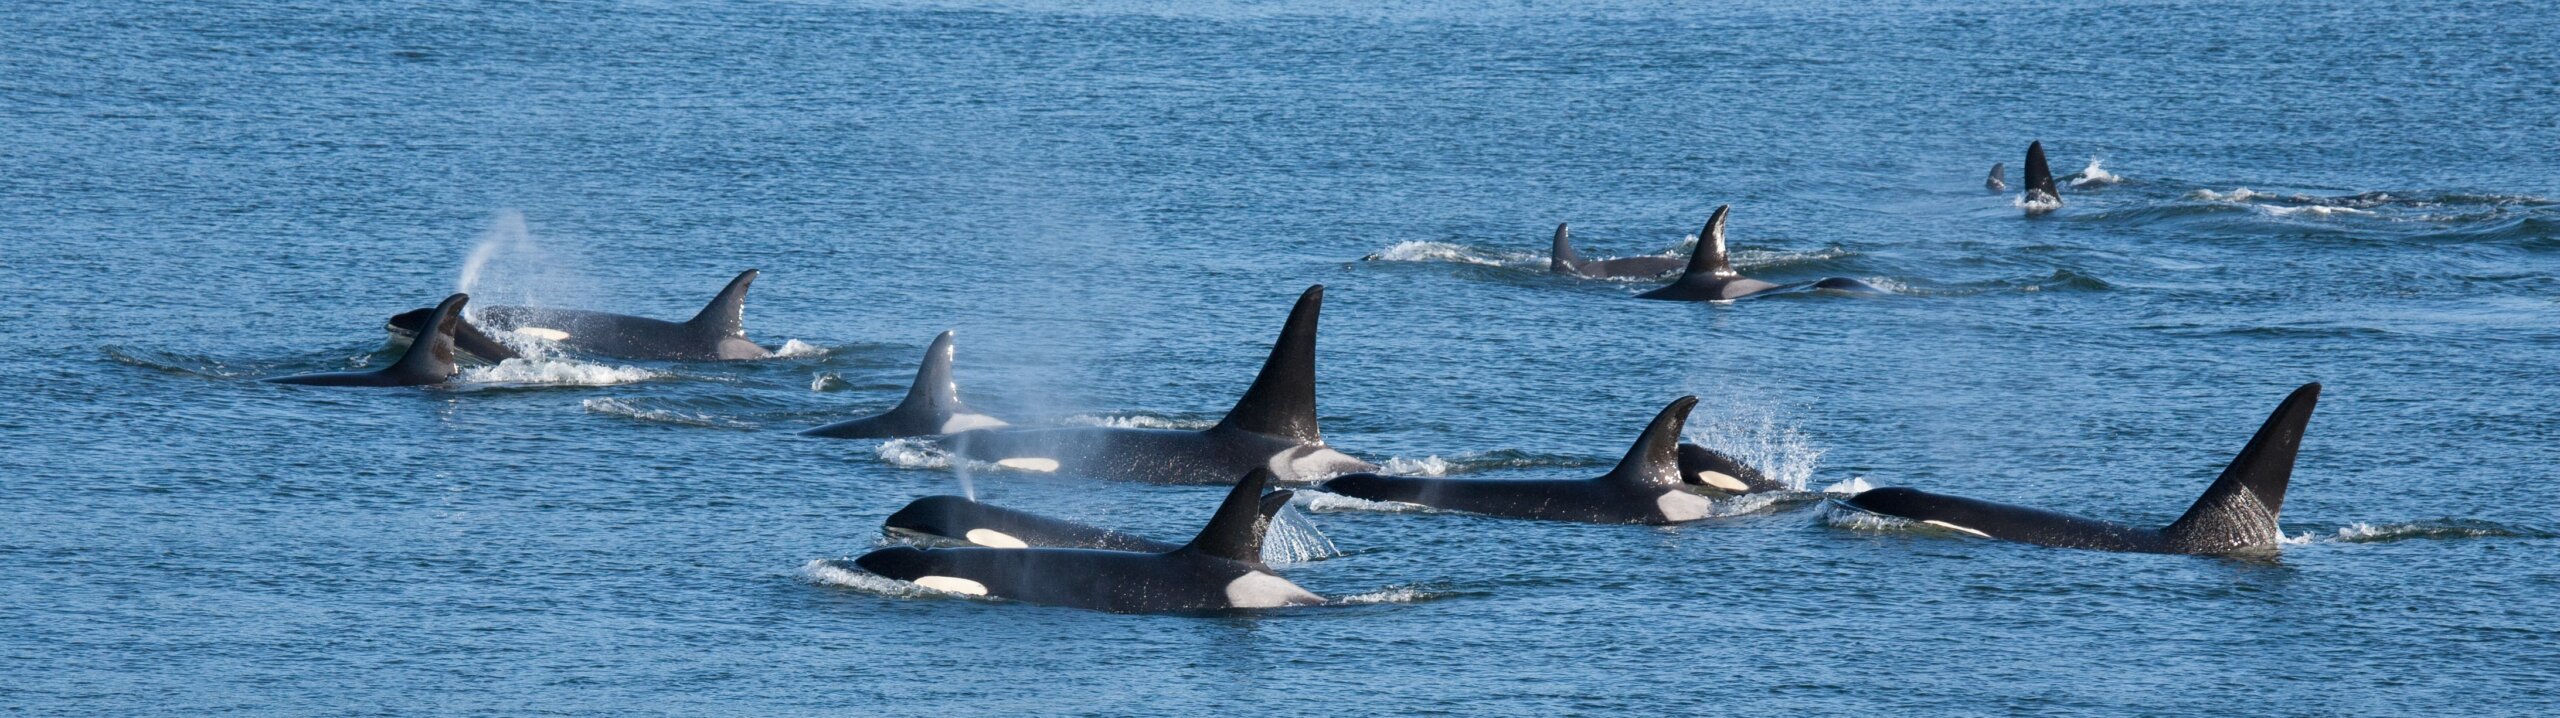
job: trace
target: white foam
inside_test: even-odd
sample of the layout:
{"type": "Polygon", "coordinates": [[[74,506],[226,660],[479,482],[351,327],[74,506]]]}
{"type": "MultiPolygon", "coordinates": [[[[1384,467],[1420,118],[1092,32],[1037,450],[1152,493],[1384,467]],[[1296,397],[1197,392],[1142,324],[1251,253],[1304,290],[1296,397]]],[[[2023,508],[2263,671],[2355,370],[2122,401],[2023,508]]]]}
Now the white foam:
{"type": "Polygon", "coordinates": [[[462,380],[469,383],[532,385],[605,386],[632,383],[660,378],[664,375],[637,367],[600,365],[566,360],[511,358],[490,366],[466,368],[461,374],[462,380]]]}
{"type": "Polygon", "coordinates": [[[1495,254],[1451,243],[1423,241],[1407,241],[1398,243],[1383,251],[1367,256],[1368,260],[1406,262],[1447,262],[1491,266],[1502,266],[1514,264],[1545,263],[1548,259],[1542,255],[1533,256],[1523,253],[1495,254]]]}
{"type": "Polygon", "coordinates": [[[890,597],[907,598],[965,596],[961,594],[938,590],[906,581],[899,581],[856,569],[845,568],[834,562],[812,559],[801,567],[800,574],[804,579],[817,584],[842,587],[890,597]]]}
{"type": "Polygon", "coordinates": [[[1410,603],[1433,599],[1447,594],[1409,586],[1391,586],[1380,590],[1344,596],[1334,601],[1335,605],[1361,605],[1395,603],[1410,603]]]}
{"type": "Polygon", "coordinates": [[[952,455],[936,443],[924,438],[899,438],[885,441],[876,448],[876,454],[883,460],[893,465],[908,468],[949,468],[952,464],[952,455]]]}
{"type": "Polygon", "coordinates": [[[828,354],[830,350],[828,348],[794,339],[789,339],[773,354],[777,358],[797,358],[821,356],[828,354]]]}
{"type": "Polygon", "coordinates": [[[1862,477],[1852,477],[1850,479],[1832,484],[1822,489],[1820,493],[1833,496],[1852,496],[1874,489],[1872,485],[1862,477]]]}
{"type": "MultiPolygon", "coordinates": [[[[1782,417],[1779,409],[1770,405],[1727,399],[1712,407],[1702,407],[1693,412],[1683,431],[1683,441],[1714,450],[1762,472],[1764,476],[1792,491],[1805,491],[1824,451],[1814,446],[1796,421],[1782,417]]],[[[1730,396],[1722,391],[1711,395],[1730,396]]]]}
{"type": "Polygon", "coordinates": [[[2028,193],[2022,193],[2012,199],[2012,206],[2035,212],[2044,212],[2057,210],[2064,205],[2059,198],[2037,200],[2028,200],[2028,193]]]}
{"type": "Polygon", "coordinates": [[[814,392],[823,392],[835,388],[841,388],[850,386],[850,384],[834,374],[826,373],[820,373],[813,376],[809,389],[814,392]]]}
{"type": "Polygon", "coordinates": [[[1445,476],[1454,467],[1451,463],[1434,454],[1420,459],[1410,459],[1403,457],[1391,457],[1384,462],[1379,469],[1379,473],[1404,476],[1437,477],[1445,476]]]}
{"type": "Polygon", "coordinates": [[[2101,161],[2093,156],[2077,178],[2072,181],[2071,186],[2076,187],[2083,187],[2106,184],[2113,184],[2123,181],[2122,177],[2105,171],[2101,166],[2101,161]]]}
{"type": "Polygon", "coordinates": [[[1904,518],[1883,515],[1842,506],[1836,503],[1826,502],[1820,514],[1823,521],[1832,526],[1849,529],[1877,531],[1904,531],[1916,526],[1916,522],[1904,518]]]}
{"type": "Polygon", "coordinates": [[[581,406],[585,411],[611,416],[619,416],[643,421],[718,428],[752,428],[750,424],[708,415],[688,414],[671,410],[642,408],[619,398],[584,399],[581,406]]]}
{"type": "Polygon", "coordinates": [[[2372,211],[2348,207],[2326,206],[2294,206],[2290,207],[2262,205],[2254,205],[2253,209],[2274,216],[2289,216],[2306,213],[2315,216],[2325,217],[2336,214],[2372,215],[2372,211]]]}
{"type": "Polygon", "coordinates": [[[1121,416],[1079,414],[1066,417],[1060,421],[1064,424],[1147,429],[1205,429],[1215,425],[1216,421],[1180,420],[1144,415],[1121,416]]]}
{"type": "Polygon", "coordinates": [[[2219,192],[2209,189],[2199,189],[2187,194],[2188,198],[2209,201],[2236,202],[2245,202],[2253,199],[2273,197],[2268,194],[2255,192],[2246,188],[2236,188],[2228,192],[2219,192]]]}
{"type": "Polygon", "coordinates": [[[1326,492],[1314,491],[1302,491],[1297,493],[1293,503],[1305,507],[1309,512],[1320,513],[1343,511],[1356,511],[1397,513],[1430,511],[1429,507],[1410,503],[1386,501],[1375,501],[1326,492]]]}

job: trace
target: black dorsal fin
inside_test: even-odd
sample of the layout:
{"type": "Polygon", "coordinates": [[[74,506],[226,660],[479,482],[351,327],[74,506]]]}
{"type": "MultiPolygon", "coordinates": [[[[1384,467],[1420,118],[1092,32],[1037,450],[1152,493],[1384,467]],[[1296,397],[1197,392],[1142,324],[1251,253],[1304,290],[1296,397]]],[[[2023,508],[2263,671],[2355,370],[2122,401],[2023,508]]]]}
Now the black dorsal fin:
{"type": "Polygon", "coordinates": [[[1305,291],[1296,303],[1254,383],[1217,427],[1285,437],[1312,444],[1322,442],[1316,411],[1315,380],[1315,347],[1324,287],[1316,284],[1305,291]]]}
{"type": "Polygon", "coordinates": [[[1740,276],[1730,265],[1725,235],[1725,228],[1730,208],[1729,204],[1719,206],[1700,232],[1691,259],[1679,281],[1687,281],[1693,279],[1721,279],[1740,276]]]}
{"type": "Polygon", "coordinates": [[[695,317],[688,321],[688,325],[720,336],[741,338],[745,336],[742,317],[746,296],[751,284],[759,275],[759,270],[749,269],[739,274],[704,307],[695,317]]]}
{"type": "Polygon", "coordinates": [[[2005,163],[1995,163],[1989,172],[1985,182],[1986,188],[1992,191],[2001,191],[2006,189],[2005,174],[2005,163]]]}
{"type": "Polygon", "coordinates": [[[2298,388],[2285,399],[2216,480],[2186,514],[2162,531],[2179,550],[2200,553],[2229,552],[2274,546],[2281,537],[2278,519],[2301,441],[2321,390],[2321,384],[2311,383],[2298,388]]]}
{"type": "Polygon", "coordinates": [[[1679,451],[1680,435],[1687,417],[1699,400],[1694,396],[1684,396],[1668,405],[1655,417],[1615,468],[1602,479],[1645,487],[1676,487],[1683,483],[1679,468],[1679,451]]]}
{"type": "Polygon", "coordinates": [[[430,314],[409,347],[396,363],[381,371],[405,384],[428,384],[442,382],[457,373],[455,350],[455,333],[462,322],[461,311],[469,299],[467,294],[458,293],[445,298],[430,314]]]}
{"type": "Polygon", "coordinates": [[[1276,478],[1268,468],[1255,468],[1248,472],[1227,495],[1203,530],[1181,550],[1219,558],[1249,563],[1259,563],[1261,542],[1268,525],[1263,509],[1263,488],[1276,478]]]}
{"type": "Polygon", "coordinates": [[[1573,273],[1582,261],[1571,245],[1567,223],[1560,223],[1554,233],[1551,251],[1550,271],[1556,273],[1573,273]]]}
{"type": "Polygon", "coordinates": [[[952,371],[955,331],[946,329],[932,341],[924,355],[908,393],[892,413],[922,412],[938,416],[966,409],[957,395],[956,383],[952,371]]]}
{"type": "Polygon", "coordinates": [[[2044,150],[2041,146],[2040,140],[2031,141],[2022,169],[2022,191],[2030,193],[2041,192],[2048,198],[2059,199],[2058,189],[2049,167],[2044,150]]]}

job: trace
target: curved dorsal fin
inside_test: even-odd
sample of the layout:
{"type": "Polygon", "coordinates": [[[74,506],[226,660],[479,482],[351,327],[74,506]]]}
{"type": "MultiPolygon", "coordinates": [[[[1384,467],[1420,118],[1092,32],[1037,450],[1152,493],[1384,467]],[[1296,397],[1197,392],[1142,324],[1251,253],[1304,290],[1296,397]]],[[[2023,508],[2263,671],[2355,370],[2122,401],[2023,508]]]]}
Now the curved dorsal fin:
{"type": "Polygon", "coordinates": [[[932,341],[920,364],[908,393],[892,413],[919,411],[942,413],[956,411],[963,407],[959,399],[952,371],[955,331],[945,330],[932,341]]]}
{"type": "Polygon", "coordinates": [[[1572,273],[1582,261],[1570,243],[1567,223],[1560,223],[1554,232],[1551,252],[1550,271],[1557,273],[1572,273]]]}
{"type": "Polygon", "coordinates": [[[742,315],[746,296],[752,282],[759,276],[759,270],[749,269],[739,274],[722,290],[693,318],[686,323],[690,326],[722,336],[744,338],[742,315]]]}
{"type": "Polygon", "coordinates": [[[2183,549],[2207,553],[2273,546],[2282,534],[2277,522],[2302,438],[2322,387],[2316,382],[2299,387],[2285,399],[2191,509],[2162,532],[2183,549]]]}
{"type": "Polygon", "coordinates": [[[1687,417],[1699,400],[1694,396],[1684,396],[1668,405],[1654,418],[1613,471],[1601,478],[1607,480],[1645,487],[1678,487],[1682,482],[1678,462],[1680,435],[1687,417]]]}
{"type": "Polygon", "coordinates": [[[1291,438],[1308,444],[1322,441],[1316,413],[1315,382],[1315,345],[1324,287],[1316,284],[1305,291],[1296,303],[1257,378],[1216,428],[1238,430],[1291,438]]]}
{"type": "Polygon", "coordinates": [[[1685,281],[1692,278],[1731,278],[1739,275],[1731,266],[1728,258],[1725,234],[1725,227],[1730,208],[1728,204],[1719,206],[1700,232],[1691,258],[1681,278],[1685,281]]]}
{"type": "Polygon", "coordinates": [[[1268,527],[1263,488],[1276,477],[1269,469],[1257,467],[1248,472],[1227,495],[1202,531],[1181,550],[1245,563],[1260,563],[1262,538],[1268,527]]]}
{"type": "Polygon", "coordinates": [[[439,383],[458,372],[455,360],[455,333],[462,323],[461,310],[468,300],[468,294],[456,293],[443,300],[428,317],[409,347],[396,363],[382,371],[406,384],[439,383]]]}

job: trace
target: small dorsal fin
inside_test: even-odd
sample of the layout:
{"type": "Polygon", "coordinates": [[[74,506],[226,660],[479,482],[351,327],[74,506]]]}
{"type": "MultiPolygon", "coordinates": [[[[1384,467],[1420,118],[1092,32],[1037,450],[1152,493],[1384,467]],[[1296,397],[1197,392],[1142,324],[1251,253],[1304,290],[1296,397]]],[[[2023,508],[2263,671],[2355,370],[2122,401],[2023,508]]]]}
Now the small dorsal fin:
{"type": "Polygon", "coordinates": [[[746,296],[751,284],[759,275],[759,270],[749,269],[739,274],[729,283],[693,318],[686,323],[690,326],[726,337],[745,338],[742,315],[746,296]]]}
{"type": "Polygon", "coordinates": [[[1719,206],[1700,232],[1691,258],[1680,280],[1716,278],[1730,278],[1740,275],[1730,266],[1725,234],[1725,227],[1730,208],[1729,204],[1719,206]]]}
{"type": "Polygon", "coordinates": [[[2049,199],[2059,200],[2058,188],[2053,177],[2043,149],[2039,140],[2031,141],[2022,169],[2022,191],[2031,194],[2041,192],[2049,199]]]}
{"type": "Polygon", "coordinates": [[[1263,488],[1277,477],[1269,470],[1257,467],[1248,472],[1227,495],[1202,531],[1181,550],[1219,558],[1249,563],[1261,563],[1261,539],[1268,527],[1263,488]]]}
{"type": "Polygon", "coordinates": [[[1315,378],[1315,349],[1318,323],[1324,291],[1323,284],[1307,288],[1296,303],[1255,381],[1217,427],[1284,437],[1312,444],[1322,441],[1316,413],[1315,378]]]}
{"type": "Polygon", "coordinates": [[[462,322],[461,311],[469,299],[467,294],[457,293],[446,298],[436,307],[421,326],[421,330],[398,361],[382,371],[404,384],[425,384],[441,382],[457,373],[455,349],[455,334],[462,322]]]}
{"type": "Polygon", "coordinates": [[[1987,189],[1995,192],[2005,190],[2007,186],[2005,180],[2005,163],[1995,163],[1990,170],[1985,183],[1987,189]]]}
{"type": "Polygon", "coordinates": [[[2322,387],[2316,382],[2299,387],[2285,399],[2191,509],[2162,532],[2181,550],[2206,554],[2275,546],[2281,535],[2278,519],[2302,438],[2322,387]]]}
{"type": "Polygon", "coordinates": [[[1573,273],[1582,261],[1571,245],[1567,223],[1560,223],[1554,233],[1551,252],[1550,271],[1554,273],[1573,273]]]}
{"type": "Polygon", "coordinates": [[[1646,487],[1677,487],[1683,483],[1679,468],[1679,451],[1680,435],[1687,417],[1699,400],[1694,396],[1684,396],[1672,402],[1655,417],[1615,468],[1602,479],[1646,487]]]}

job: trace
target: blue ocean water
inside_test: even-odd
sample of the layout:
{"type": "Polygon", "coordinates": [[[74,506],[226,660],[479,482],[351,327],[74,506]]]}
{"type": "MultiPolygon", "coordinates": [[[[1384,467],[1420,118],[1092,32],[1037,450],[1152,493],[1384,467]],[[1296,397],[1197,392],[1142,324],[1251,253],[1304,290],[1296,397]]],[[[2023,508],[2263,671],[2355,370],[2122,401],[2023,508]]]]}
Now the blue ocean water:
{"type": "MultiPolygon", "coordinates": [[[[1514,4],[776,3],[24,3],[0,20],[0,706],[31,715],[1838,714],[2550,714],[2560,691],[2560,527],[2550,495],[2560,454],[2560,12],[2549,2],[2331,2],[1514,4]],[[963,489],[929,442],[822,441],[792,432],[894,404],[933,333],[957,328],[963,395],[1013,420],[1206,426],[1242,391],[1297,292],[1329,286],[1318,372],[1329,443],[1403,471],[1521,479],[1598,474],[1666,401],[1703,396],[1690,438],[1734,450],[1805,486],[1906,485],[2159,525],[2181,513],[2288,389],[2325,383],[2285,508],[2283,556],[2271,562],[2069,551],[1843,523],[1799,502],[1666,529],[1301,506],[1341,555],[1282,568],[1338,605],[1223,618],[1131,616],[912,594],[809,568],[879,546],[879,520],[913,497],[963,489]],[[761,268],[747,329],[787,357],[734,364],[557,360],[473,369],[451,390],[314,390],[252,379],[387,362],[381,320],[467,286],[478,297],[683,318],[743,268],[761,268]],[[1649,283],[1563,280],[1543,273],[1547,232],[1570,220],[1587,257],[1671,252],[1723,203],[1742,270],[1775,281],[1858,276],[1891,296],[1792,296],[1719,305],[1635,301],[1649,283]],[[2041,138],[2063,174],[2111,174],[2035,220],[1980,184],[2041,138]]],[[[1176,539],[1197,530],[1221,491],[976,472],[982,499],[1176,539]]]]}

